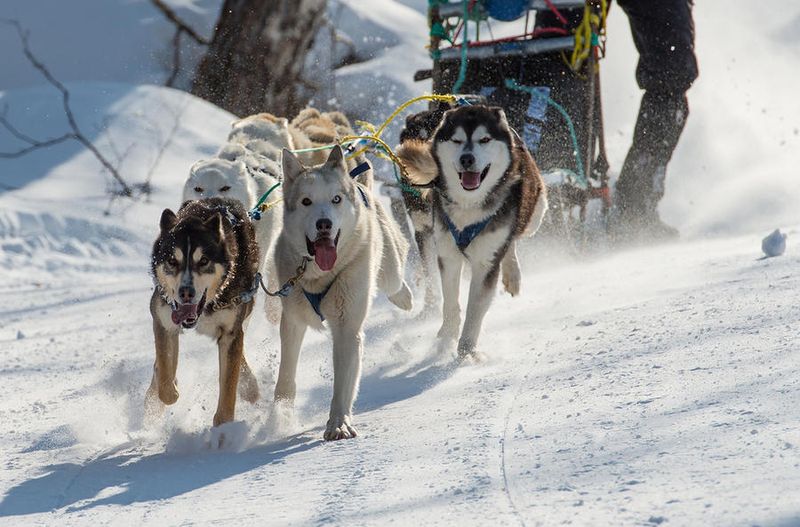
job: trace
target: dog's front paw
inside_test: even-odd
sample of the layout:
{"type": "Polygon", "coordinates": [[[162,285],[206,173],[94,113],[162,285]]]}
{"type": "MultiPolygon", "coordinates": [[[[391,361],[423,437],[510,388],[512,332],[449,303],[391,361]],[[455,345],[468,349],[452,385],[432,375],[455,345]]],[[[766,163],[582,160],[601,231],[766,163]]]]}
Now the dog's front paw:
{"type": "Polygon", "coordinates": [[[521,286],[521,273],[519,267],[515,266],[504,266],[502,274],[502,282],[505,290],[512,296],[516,296],[519,294],[521,286]]]}
{"type": "Polygon", "coordinates": [[[158,393],[159,398],[163,403],[167,405],[171,405],[175,403],[178,399],[179,395],[176,383],[173,379],[173,381],[159,384],[158,393]]]}
{"type": "Polygon", "coordinates": [[[333,441],[357,437],[356,429],[351,426],[349,416],[339,416],[337,417],[331,417],[328,421],[324,435],[324,439],[327,441],[333,441]]]}

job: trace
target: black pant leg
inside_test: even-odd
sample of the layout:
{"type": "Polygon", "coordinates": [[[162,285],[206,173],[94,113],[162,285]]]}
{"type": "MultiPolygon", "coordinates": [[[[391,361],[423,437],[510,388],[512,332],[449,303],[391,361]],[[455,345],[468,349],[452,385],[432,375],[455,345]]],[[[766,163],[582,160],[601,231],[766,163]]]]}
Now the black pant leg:
{"type": "Polygon", "coordinates": [[[685,94],[699,73],[694,52],[694,30],[690,0],[619,0],[619,4],[628,15],[635,44],[640,54],[636,75],[639,86],[645,90],[636,123],[632,145],[625,159],[616,188],[616,203],[622,213],[640,217],[655,216],[657,203],[663,197],[666,168],[679,139],[688,115],[688,102],[685,94]]]}

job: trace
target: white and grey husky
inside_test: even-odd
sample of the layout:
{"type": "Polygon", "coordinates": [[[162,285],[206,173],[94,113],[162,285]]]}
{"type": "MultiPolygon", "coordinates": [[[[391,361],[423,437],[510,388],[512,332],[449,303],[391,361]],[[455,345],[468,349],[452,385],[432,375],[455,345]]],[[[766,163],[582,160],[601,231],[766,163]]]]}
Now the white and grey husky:
{"type": "Polygon", "coordinates": [[[442,284],[443,304],[443,322],[438,334],[445,348],[458,337],[460,322],[459,287],[464,261],[471,267],[471,279],[465,322],[456,347],[461,358],[474,354],[484,317],[491,303],[499,275],[507,292],[516,296],[520,291],[521,274],[516,252],[516,241],[525,234],[534,234],[548,209],[544,183],[532,158],[520,139],[512,132],[502,108],[473,105],[447,111],[430,140],[406,141],[396,152],[407,167],[414,183],[427,184],[433,181],[432,201],[435,239],[442,284]]]}
{"type": "Polygon", "coordinates": [[[293,403],[296,391],[295,380],[300,349],[307,327],[323,329],[323,320],[328,322],[333,339],[334,386],[329,418],[324,435],[326,441],[354,437],[356,432],[352,422],[352,406],[358,390],[363,348],[363,326],[376,288],[385,292],[393,303],[404,310],[412,308],[412,293],[403,279],[408,243],[401,235],[398,227],[373,196],[370,187],[351,178],[346,167],[342,149],[336,146],[324,164],[310,168],[305,168],[291,152],[284,150],[282,154],[284,205],[283,227],[275,251],[279,280],[283,283],[294,277],[301,262],[308,260],[306,271],[283,302],[280,326],[281,360],[274,401],[293,403]]]}

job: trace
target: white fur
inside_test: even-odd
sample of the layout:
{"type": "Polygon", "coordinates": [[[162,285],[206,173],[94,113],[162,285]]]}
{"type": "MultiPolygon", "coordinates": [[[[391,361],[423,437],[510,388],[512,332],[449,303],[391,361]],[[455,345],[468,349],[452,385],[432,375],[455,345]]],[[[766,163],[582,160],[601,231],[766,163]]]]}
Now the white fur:
{"type": "Polygon", "coordinates": [[[352,406],[358,390],[363,349],[363,327],[375,290],[379,289],[388,294],[391,301],[403,309],[411,310],[412,294],[403,279],[408,243],[399,232],[399,228],[369,191],[364,189],[370,206],[365,205],[343,162],[341,149],[336,147],[325,164],[306,170],[288,150],[283,152],[284,193],[286,200],[283,227],[277,243],[276,258],[279,277],[282,282],[293,276],[303,257],[308,255],[306,238],[313,240],[317,237],[316,222],[323,217],[333,222],[332,235],[339,235],[336,263],[331,271],[322,271],[313,260],[290,295],[284,299],[280,326],[281,340],[281,363],[275,391],[275,401],[292,403],[295,399],[297,362],[304,334],[307,328],[324,329],[323,324],[304,295],[303,290],[314,293],[329,289],[320,306],[333,338],[334,387],[329,419],[324,436],[328,440],[352,437],[356,434],[352,421],[352,406]],[[335,196],[341,196],[341,202],[333,203],[335,196]],[[310,199],[312,204],[304,205],[303,199],[310,199]]]}

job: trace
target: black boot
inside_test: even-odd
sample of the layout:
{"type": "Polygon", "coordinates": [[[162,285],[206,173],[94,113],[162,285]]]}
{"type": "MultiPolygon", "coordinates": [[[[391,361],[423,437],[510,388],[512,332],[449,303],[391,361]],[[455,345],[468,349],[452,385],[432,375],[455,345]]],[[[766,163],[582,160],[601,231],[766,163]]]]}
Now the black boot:
{"type": "Polygon", "coordinates": [[[615,221],[614,230],[621,237],[668,239],[677,237],[677,231],[659,220],[657,206],[664,193],[666,168],[683,129],[688,112],[688,103],[684,94],[676,95],[647,91],[643,97],[634,133],[633,143],[627,155],[615,188],[615,221]]]}

